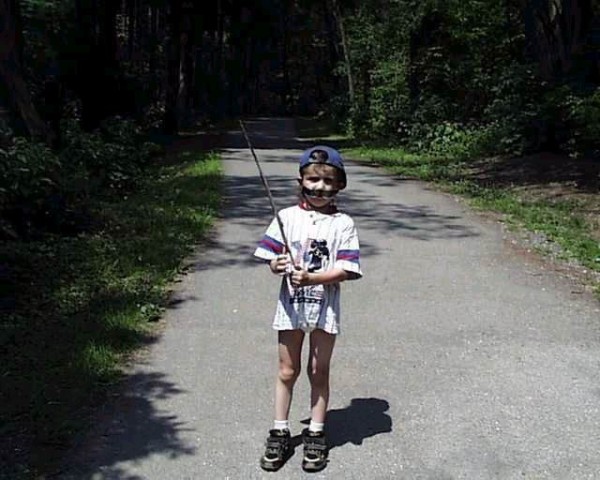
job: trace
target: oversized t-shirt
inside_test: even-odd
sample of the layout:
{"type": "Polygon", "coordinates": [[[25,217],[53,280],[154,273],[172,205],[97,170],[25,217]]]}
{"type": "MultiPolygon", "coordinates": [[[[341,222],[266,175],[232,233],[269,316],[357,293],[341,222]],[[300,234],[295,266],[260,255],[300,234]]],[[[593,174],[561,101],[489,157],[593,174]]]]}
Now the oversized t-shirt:
{"type": "MultiPolygon", "coordinates": [[[[353,220],[346,214],[340,212],[326,214],[293,206],[279,212],[295,264],[300,266],[310,272],[321,272],[336,268],[340,268],[361,277],[359,239],[353,220]]],[[[272,328],[279,330],[301,329],[308,332],[317,327],[331,334],[338,334],[340,330],[340,284],[316,285],[292,288],[288,275],[283,278],[272,328]]],[[[285,249],[277,221],[274,218],[253,254],[257,257],[269,261],[282,254],[285,249]]]]}

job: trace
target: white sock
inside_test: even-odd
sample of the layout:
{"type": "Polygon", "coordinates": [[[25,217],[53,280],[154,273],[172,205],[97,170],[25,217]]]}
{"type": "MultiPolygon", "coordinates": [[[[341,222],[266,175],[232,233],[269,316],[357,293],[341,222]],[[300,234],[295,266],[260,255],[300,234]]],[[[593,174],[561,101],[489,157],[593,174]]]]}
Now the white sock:
{"type": "Polygon", "coordinates": [[[309,427],[309,431],[317,433],[318,432],[322,432],[324,429],[324,423],[318,423],[311,420],[310,423],[309,427]]]}
{"type": "Polygon", "coordinates": [[[274,423],[274,429],[279,430],[289,430],[289,420],[275,420],[274,423]]]}

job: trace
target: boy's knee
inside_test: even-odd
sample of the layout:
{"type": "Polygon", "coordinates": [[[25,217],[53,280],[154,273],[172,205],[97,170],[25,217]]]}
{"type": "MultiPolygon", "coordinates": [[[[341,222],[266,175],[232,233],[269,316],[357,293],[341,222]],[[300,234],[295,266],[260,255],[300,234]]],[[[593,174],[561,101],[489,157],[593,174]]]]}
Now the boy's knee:
{"type": "Polygon", "coordinates": [[[280,365],[278,374],[281,381],[285,383],[294,382],[298,377],[300,372],[300,368],[294,368],[293,366],[285,365],[280,365]]]}
{"type": "Polygon", "coordinates": [[[328,384],[329,380],[329,368],[325,368],[317,366],[309,366],[307,373],[310,381],[311,385],[316,386],[324,386],[328,384]]]}

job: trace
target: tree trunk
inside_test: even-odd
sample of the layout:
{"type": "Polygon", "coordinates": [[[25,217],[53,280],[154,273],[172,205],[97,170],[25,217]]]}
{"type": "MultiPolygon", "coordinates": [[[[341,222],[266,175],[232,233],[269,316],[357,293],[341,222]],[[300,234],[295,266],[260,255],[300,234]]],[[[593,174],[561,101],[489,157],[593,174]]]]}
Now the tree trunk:
{"type": "Polygon", "coordinates": [[[194,2],[186,2],[183,6],[182,12],[181,37],[181,67],[180,78],[179,101],[179,118],[189,124],[193,121],[193,87],[195,63],[195,41],[193,16],[194,2]]]}
{"type": "Polygon", "coordinates": [[[350,104],[353,108],[355,105],[355,96],[354,83],[352,71],[352,67],[350,58],[349,49],[344,26],[343,17],[337,0],[332,0],[333,14],[339,30],[342,46],[343,54],[346,66],[346,73],[348,85],[348,92],[350,104]]]}
{"type": "Polygon", "coordinates": [[[127,24],[128,47],[128,58],[129,62],[133,62],[135,52],[136,26],[137,20],[136,11],[137,13],[136,4],[136,0],[126,0],[127,7],[128,25],[127,24]]]}
{"type": "Polygon", "coordinates": [[[282,38],[281,55],[281,65],[283,76],[283,85],[280,86],[280,95],[281,109],[283,114],[286,115],[291,112],[291,108],[290,101],[293,97],[289,71],[288,58],[288,53],[290,41],[289,38],[289,26],[288,24],[289,14],[287,6],[287,2],[284,2],[283,10],[280,21],[280,26],[282,38]]]}
{"type": "Polygon", "coordinates": [[[167,86],[165,102],[165,111],[163,123],[163,128],[166,134],[173,134],[177,133],[179,125],[178,108],[180,88],[181,62],[181,29],[182,9],[181,0],[172,0],[169,15],[169,33],[167,69],[167,86]]]}
{"type": "Polygon", "coordinates": [[[149,16],[149,29],[148,33],[150,37],[150,49],[148,53],[148,70],[150,74],[149,76],[151,79],[150,84],[145,87],[148,89],[150,99],[155,100],[160,98],[161,94],[161,82],[157,80],[157,73],[159,66],[159,59],[158,52],[159,42],[158,27],[159,7],[151,5],[148,8],[150,9],[149,16]]]}
{"type": "Polygon", "coordinates": [[[23,77],[21,64],[19,60],[19,53],[21,46],[17,43],[20,35],[15,26],[20,24],[17,0],[0,0],[0,101],[6,102],[12,117],[22,124],[27,133],[32,137],[41,139],[47,143],[51,144],[50,132],[41,118],[33,103],[25,81],[23,77]]]}
{"type": "Polygon", "coordinates": [[[75,88],[81,99],[82,109],[82,127],[87,130],[92,130],[98,127],[101,121],[114,114],[131,111],[131,99],[119,95],[119,88],[116,33],[116,17],[119,6],[119,0],[106,0],[97,2],[93,0],[78,0],[76,4],[78,25],[78,41],[77,76],[75,88]]]}
{"type": "MultiPolygon", "coordinates": [[[[328,53],[331,70],[336,65],[341,55],[339,50],[340,50],[336,32],[336,24],[334,16],[330,13],[325,15],[325,20],[328,42],[328,53]]],[[[335,75],[333,78],[333,91],[338,91],[342,88],[339,76],[335,75]]],[[[329,9],[328,0],[324,0],[323,7],[327,13],[329,9]]]]}
{"type": "Polygon", "coordinates": [[[534,58],[538,62],[542,76],[547,80],[554,81],[565,76],[571,72],[574,62],[574,57],[582,52],[586,37],[592,18],[592,9],[591,0],[532,0],[525,3],[525,21],[527,44],[529,56],[534,58]]]}
{"type": "Polygon", "coordinates": [[[210,107],[213,117],[220,118],[225,116],[226,109],[225,104],[225,93],[227,81],[228,81],[223,60],[224,54],[225,32],[225,18],[226,16],[222,0],[217,0],[217,54],[214,68],[211,74],[210,81],[211,86],[216,84],[217,88],[210,88],[215,94],[215,98],[210,100],[210,107]]]}

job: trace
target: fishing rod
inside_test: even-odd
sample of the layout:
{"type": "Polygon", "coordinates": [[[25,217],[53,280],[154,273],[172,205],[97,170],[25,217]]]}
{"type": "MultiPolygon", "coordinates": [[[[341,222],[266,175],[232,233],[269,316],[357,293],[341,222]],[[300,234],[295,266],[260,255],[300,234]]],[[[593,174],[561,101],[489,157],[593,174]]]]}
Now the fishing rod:
{"type": "Polygon", "coordinates": [[[267,179],[264,174],[257,156],[255,152],[247,132],[244,122],[240,119],[239,122],[241,129],[255,162],[263,185],[268,197],[274,217],[275,217],[278,224],[285,249],[290,258],[293,266],[294,261],[284,229],[282,220],[276,207],[267,179]]]}

